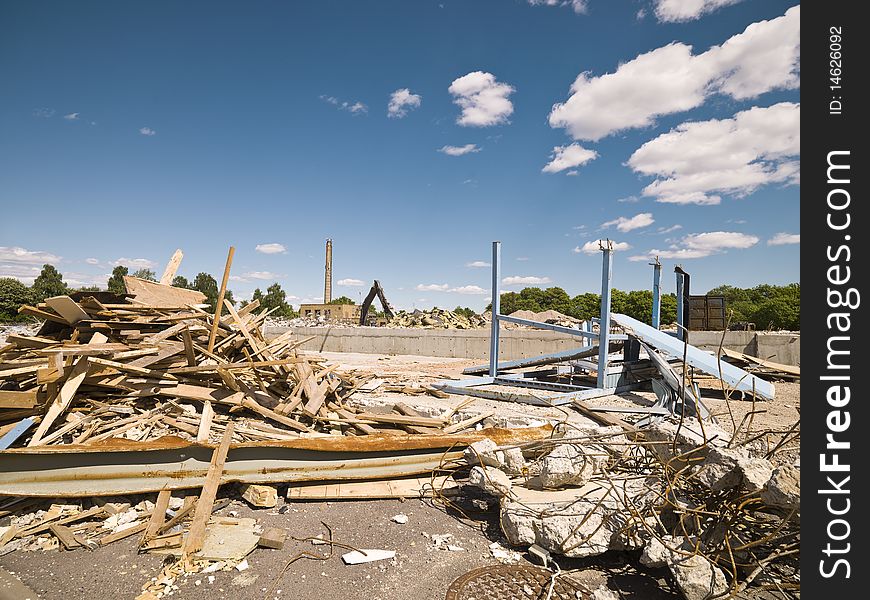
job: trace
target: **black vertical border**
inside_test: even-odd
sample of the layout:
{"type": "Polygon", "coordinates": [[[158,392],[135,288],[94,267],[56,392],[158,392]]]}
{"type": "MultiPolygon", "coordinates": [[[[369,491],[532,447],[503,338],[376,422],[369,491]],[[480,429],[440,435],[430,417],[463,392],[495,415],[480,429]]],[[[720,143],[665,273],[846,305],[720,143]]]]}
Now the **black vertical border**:
{"type": "MultiPolygon", "coordinates": [[[[870,398],[870,340],[865,335],[866,311],[870,309],[870,294],[865,294],[866,266],[870,225],[864,207],[870,167],[867,163],[867,134],[864,113],[868,110],[867,93],[870,59],[867,55],[868,24],[857,15],[865,3],[846,0],[802,4],[801,79],[802,178],[801,185],[801,280],[802,292],[801,335],[802,339],[801,434],[801,597],[811,600],[819,598],[866,598],[870,593],[865,556],[870,540],[866,539],[868,507],[866,489],[870,460],[867,441],[870,436],[867,408],[870,398]],[[839,462],[851,465],[849,473],[821,472],[820,455],[835,452],[826,448],[830,411],[849,411],[850,425],[847,431],[833,434],[838,441],[849,441],[850,449],[839,451],[839,462]],[[833,382],[819,379],[828,374],[849,374],[849,382],[837,382],[850,387],[851,401],[839,409],[828,404],[826,393],[833,382]],[[828,184],[828,156],[831,151],[848,151],[849,184],[828,184]],[[839,350],[848,347],[850,369],[833,372],[827,368],[829,336],[848,336],[848,341],[835,342],[839,350]],[[832,308],[828,301],[829,289],[844,291],[855,287],[861,295],[858,308],[832,308]],[[840,89],[832,89],[832,34],[832,28],[840,28],[841,60],[840,89]],[[833,212],[828,206],[828,193],[835,188],[846,188],[851,198],[848,208],[833,212]],[[850,312],[851,330],[847,333],[828,328],[828,316],[834,312],[850,312]],[[828,268],[839,263],[841,278],[847,265],[850,269],[850,282],[836,286],[829,282],[828,268]],[[835,222],[842,223],[847,211],[851,220],[848,230],[836,231],[828,225],[829,212],[835,222]],[[823,491],[832,487],[828,475],[850,493],[833,495],[823,491]],[[828,258],[842,245],[850,246],[851,258],[847,263],[845,250],[835,262],[828,258]],[[849,562],[849,577],[842,562],[830,577],[823,576],[822,569],[830,573],[838,557],[849,562]],[[834,510],[842,510],[848,497],[850,510],[842,516],[832,515],[827,504],[830,498],[834,510]],[[832,110],[833,99],[843,103],[840,111],[832,110]],[[840,538],[848,529],[848,537],[838,541],[829,536],[829,532],[840,538]],[[849,550],[842,553],[826,552],[829,542],[835,551],[849,550]],[[830,525],[834,519],[848,520],[848,528],[842,522],[830,525]],[[851,479],[843,486],[843,474],[851,479]]],[[[844,196],[838,193],[834,202],[842,204],[844,196]]]]}

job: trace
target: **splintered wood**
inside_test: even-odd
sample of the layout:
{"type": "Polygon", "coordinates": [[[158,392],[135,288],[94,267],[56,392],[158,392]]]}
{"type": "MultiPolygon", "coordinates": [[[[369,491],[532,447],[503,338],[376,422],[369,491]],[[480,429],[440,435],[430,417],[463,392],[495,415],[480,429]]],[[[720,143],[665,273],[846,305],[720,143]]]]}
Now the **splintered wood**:
{"type": "MultiPolygon", "coordinates": [[[[317,435],[426,434],[456,431],[447,413],[442,418],[423,416],[400,402],[387,414],[362,412],[348,403],[349,397],[367,382],[316,355],[296,350],[304,341],[285,334],[269,342],[261,330],[268,313],[255,301],[238,309],[227,301],[220,319],[202,308],[200,293],[127,277],[129,299],[102,291],[49,298],[43,305],[22,307],[21,312],[43,316],[46,320],[36,336],[11,335],[0,351],[0,436],[24,419],[31,418],[34,426],[11,442],[13,447],[104,443],[112,438],[147,442],[168,435],[205,444],[216,444],[233,423],[232,443],[274,441],[317,435]]],[[[446,394],[430,387],[380,386],[386,391],[442,397],[446,394]]]]}

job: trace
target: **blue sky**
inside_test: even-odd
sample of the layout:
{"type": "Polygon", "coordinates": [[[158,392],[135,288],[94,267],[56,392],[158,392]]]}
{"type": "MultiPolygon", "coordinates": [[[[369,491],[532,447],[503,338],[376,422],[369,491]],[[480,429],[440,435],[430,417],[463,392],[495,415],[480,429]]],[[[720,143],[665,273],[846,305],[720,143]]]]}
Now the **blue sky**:
{"type": "Polygon", "coordinates": [[[594,241],[606,237],[616,242],[614,286],[625,290],[651,287],[650,256],[660,255],[665,268],[665,291],[672,291],[675,263],[691,273],[694,293],[725,283],[743,287],[799,281],[799,6],[773,0],[578,0],[369,1],[363,2],[4,2],[0,8],[0,131],[0,274],[30,281],[45,261],[55,264],[72,284],[103,284],[114,263],[151,267],[159,274],[176,247],[186,252],[179,272],[191,278],[203,270],[220,277],[229,245],[236,246],[231,287],[240,298],[277,280],[296,304],[323,296],[323,240],[333,238],[335,292],[358,300],[377,277],[393,303],[403,308],[460,305],[481,308],[488,302],[490,242],[503,241],[503,291],[518,290],[529,282],[561,286],[571,294],[599,290],[600,260],[594,241]]]}

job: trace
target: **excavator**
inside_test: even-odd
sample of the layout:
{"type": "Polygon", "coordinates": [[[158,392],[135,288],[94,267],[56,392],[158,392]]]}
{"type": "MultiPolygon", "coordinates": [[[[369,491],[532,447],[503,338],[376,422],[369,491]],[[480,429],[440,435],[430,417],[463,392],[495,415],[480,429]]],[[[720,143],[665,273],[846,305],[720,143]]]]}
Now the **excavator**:
{"type": "Polygon", "coordinates": [[[369,309],[376,295],[379,300],[385,315],[388,319],[392,319],[394,315],[392,308],[386,298],[383,288],[378,280],[375,280],[368,294],[362,303],[359,324],[366,325],[368,316],[369,309]]]}

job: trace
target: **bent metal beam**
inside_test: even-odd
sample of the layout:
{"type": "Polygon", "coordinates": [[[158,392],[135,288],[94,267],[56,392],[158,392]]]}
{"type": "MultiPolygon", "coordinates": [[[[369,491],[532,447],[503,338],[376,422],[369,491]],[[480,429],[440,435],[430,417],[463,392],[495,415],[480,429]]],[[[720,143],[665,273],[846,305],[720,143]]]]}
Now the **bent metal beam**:
{"type": "MultiPolygon", "coordinates": [[[[468,434],[443,434],[407,436],[321,437],[285,441],[235,444],[230,448],[220,482],[267,483],[391,479],[426,473],[461,457],[462,450],[475,441],[488,437],[500,445],[514,444],[546,438],[552,434],[552,426],[508,430],[492,428],[468,434]]],[[[117,440],[97,445],[64,445],[14,449],[0,452],[0,496],[51,497],[77,497],[130,494],[202,487],[205,480],[213,450],[213,445],[193,443],[172,436],[151,442],[143,443],[117,440]]]]}

